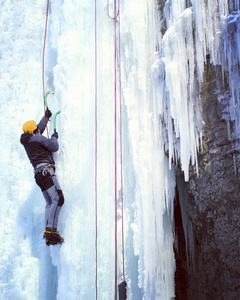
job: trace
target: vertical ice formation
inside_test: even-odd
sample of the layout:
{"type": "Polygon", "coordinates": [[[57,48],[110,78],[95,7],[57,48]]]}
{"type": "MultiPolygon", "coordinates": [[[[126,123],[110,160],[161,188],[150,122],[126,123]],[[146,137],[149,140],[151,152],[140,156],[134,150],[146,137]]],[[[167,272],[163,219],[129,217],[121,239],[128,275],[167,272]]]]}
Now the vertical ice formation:
{"type": "MultiPolygon", "coordinates": [[[[94,40],[94,2],[69,0],[58,2],[51,1],[46,52],[46,89],[54,89],[55,95],[50,99],[49,105],[52,111],[62,110],[57,127],[59,134],[60,150],[56,157],[58,177],[64,192],[66,201],[60,216],[59,229],[67,242],[60,248],[46,249],[42,239],[44,201],[40,191],[35,185],[30,167],[22,146],[18,143],[22,124],[26,119],[41,119],[43,108],[41,100],[41,61],[46,3],[42,0],[29,3],[2,1],[1,6],[0,84],[1,88],[1,167],[1,198],[2,208],[0,214],[2,228],[1,232],[0,257],[1,262],[0,293],[6,299],[75,299],[95,299],[95,277],[94,170],[94,40]]],[[[169,299],[174,296],[174,267],[172,225],[175,181],[174,170],[168,170],[172,159],[180,159],[187,181],[189,162],[197,164],[196,153],[202,133],[201,110],[199,95],[206,55],[210,55],[213,64],[221,62],[218,51],[221,33],[220,20],[224,20],[229,10],[239,10],[237,1],[216,1],[166,1],[162,18],[166,20],[165,34],[159,38],[154,0],[121,1],[122,92],[124,125],[124,177],[126,265],[126,279],[128,283],[128,299],[169,299]]],[[[99,0],[98,5],[98,144],[99,203],[98,218],[98,290],[100,299],[114,299],[114,140],[114,46],[113,21],[107,17],[107,1],[99,0]]],[[[239,37],[228,32],[224,35],[228,39],[235,40],[239,37]]],[[[231,28],[232,19],[240,20],[233,13],[228,19],[231,28]]],[[[230,56],[226,65],[229,69],[234,56],[230,56]]],[[[231,47],[233,53],[239,54],[233,43],[231,47]]],[[[232,77],[236,79],[237,75],[231,70],[232,77]]],[[[110,0],[110,13],[114,5],[110,0]]],[[[119,254],[122,245],[119,241],[119,254]]]]}
{"type": "Polygon", "coordinates": [[[41,82],[41,65],[39,60],[42,46],[38,38],[39,34],[42,30],[43,6],[41,1],[34,1],[34,5],[27,5],[17,1],[1,1],[0,44],[0,117],[0,136],[1,150],[0,163],[1,167],[0,180],[1,184],[0,201],[1,205],[0,216],[1,231],[0,236],[0,299],[30,299],[31,295],[38,295],[41,280],[39,276],[41,269],[39,257],[41,257],[41,248],[37,244],[42,232],[40,228],[44,204],[39,201],[39,195],[34,185],[32,169],[26,161],[25,153],[21,149],[19,141],[22,125],[26,117],[31,119],[31,113],[36,117],[40,117],[37,112],[39,108],[40,115],[42,109],[33,103],[32,99],[38,99],[41,94],[41,86],[35,83],[41,82]]]}
{"type": "MultiPolygon", "coordinates": [[[[239,75],[240,43],[239,39],[240,33],[239,1],[213,0],[172,1],[168,0],[160,17],[161,21],[161,33],[159,51],[155,62],[152,67],[152,74],[156,89],[154,93],[160,108],[162,135],[164,139],[165,149],[169,156],[170,160],[180,161],[181,167],[185,174],[185,180],[188,180],[188,170],[190,162],[196,165],[197,172],[197,152],[202,134],[200,87],[203,80],[204,65],[208,56],[212,65],[221,66],[223,71],[223,78],[230,87],[224,95],[220,95],[218,99],[226,101],[226,106],[223,116],[228,122],[234,124],[232,133],[229,126],[229,136],[235,147],[239,147],[240,120],[239,111],[239,75]]],[[[186,240],[187,254],[192,252],[191,237],[191,229],[186,219],[183,203],[181,202],[183,222],[186,240]]]]}
{"type": "MultiPolygon", "coordinates": [[[[233,124],[233,132],[229,132],[229,136],[230,140],[232,140],[236,147],[239,145],[240,125],[240,101],[239,97],[240,89],[239,83],[240,77],[239,71],[240,57],[240,11],[233,11],[232,13],[222,20],[223,42],[223,46],[222,61],[223,71],[227,76],[230,93],[229,98],[229,102],[225,109],[224,114],[224,118],[228,121],[228,124],[230,120],[233,124]]],[[[239,10],[239,2],[236,3],[232,2],[229,6],[239,10]]]]}
{"type": "Polygon", "coordinates": [[[185,174],[185,179],[187,182],[189,176],[188,173],[189,164],[195,164],[197,169],[197,161],[196,156],[202,134],[202,128],[200,94],[200,89],[203,78],[204,64],[208,54],[213,65],[224,65],[229,69],[230,75],[232,98],[231,110],[235,110],[231,114],[236,112],[239,95],[238,86],[237,63],[239,59],[239,30],[238,13],[234,12],[228,18],[229,9],[235,10],[239,9],[239,1],[213,0],[205,1],[201,0],[184,1],[180,0],[176,1],[167,0],[162,15],[160,16],[163,34],[160,38],[160,44],[158,58],[152,68],[153,78],[160,89],[155,92],[156,97],[161,104],[161,117],[163,128],[163,135],[165,139],[165,151],[168,153],[170,160],[180,161],[181,167],[185,174]],[[222,48],[222,36],[225,44],[225,49],[229,49],[229,44],[231,45],[230,51],[225,51],[227,58],[221,56],[222,48]]]}
{"type": "MultiPolygon", "coordinates": [[[[161,110],[162,122],[164,126],[163,130],[167,130],[168,134],[167,137],[166,146],[169,153],[170,163],[172,158],[177,161],[179,158],[187,181],[188,177],[188,168],[191,158],[193,165],[196,161],[196,151],[198,146],[199,138],[201,134],[200,111],[198,102],[199,94],[197,87],[195,74],[194,45],[192,23],[193,14],[191,9],[186,9],[180,16],[174,25],[171,25],[163,37],[161,42],[160,53],[161,57],[157,63],[157,68],[160,69],[157,79],[160,83],[160,89],[157,94],[158,100],[161,104],[161,110]]],[[[156,72],[156,64],[155,66],[153,72],[156,72]]]]}
{"type": "MultiPolygon", "coordinates": [[[[62,247],[46,248],[42,239],[44,219],[44,201],[40,190],[35,184],[31,167],[19,140],[23,121],[30,119],[40,120],[43,113],[41,70],[42,50],[46,8],[46,0],[30,2],[2,1],[1,6],[0,84],[1,88],[1,168],[1,198],[2,208],[0,213],[2,228],[1,232],[0,257],[1,262],[0,293],[4,300],[13,299],[95,299],[95,274],[94,147],[94,58],[95,54],[94,17],[94,1],[50,1],[50,8],[45,63],[45,88],[54,90],[55,94],[49,98],[49,106],[53,113],[59,110],[63,111],[56,124],[59,135],[60,150],[55,157],[58,177],[65,196],[65,202],[59,220],[59,230],[66,240],[62,247]]],[[[173,170],[169,170],[168,160],[164,155],[163,143],[159,133],[159,104],[152,99],[153,90],[149,76],[152,58],[157,45],[156,40],[157,32],[154,1],[121,1],[122,97],[123,101],[124,137],[124,173],[126,276],[128,284],[128,299],[169,299],[174,296],[174,267],[172,227],[172,204],[174,196],[175,179],[173,170]]],[[[114,294],[114,29],[114,23],[107,15],[107,1],[98,0],[98,6],[98,108],[98,291],[100,299],[114,299],[114,294]]],[[[121,245],[119,241],[119,281],[121,273],[121,245]]],[[[109,7],[112,14],[113,2],[109,1],[109,7]]],[[[50,135],[53,129],[52,122],[49,127],[50,135]]]]}
{"type": "Polygon", "coordinates": [[[123,94],[127,111],[129,144],[130,148],[129,159],[131,159],[133,168],[131,172],[135,182],[134,197],[134,221],[132,225],[133,234],[134,252],[139,258],[138,262],[139,276],[139,286],[142,290],[144,299],[171,299],[174,295],[174,269],[172,225],[172,206],[174,195],[175,179],[173,170],[169,171],[168,159],[164,156],[163,142],[161,138],[159,128],[160,124],[159,115],[160,106],[158,101],[153,100],[154,89],[149,74],[157,46],[156,36],[159,25],[155,23],[156,11],[153,1],[124,2],[123,9],[124,19],[122,23],[122,36],[123,84],[123,94]]]}
{"type": "MultiPolygon", "coordinates": [[[[174,296],[174,272],[175,264],[173,254],[172,218],[173,218],[172,206],[174,195],[175,180],[173,170],[169,170],[168,160],[165,156],[159,130],[159,105],[152,100],[153,91],[149,75],[152,57],[157,46],[156,41],[155,5],[153,1],[121,2],[121,49],[122,91],[124,127],[124,178],[126,261],[126,279],[128,283],[128,299],[169,299],[174,296]]],[[[94,6],[87,1],[78,4],[73,1],[69,1],[60,7],[56,4],[52,5],[50,35],[51,52],[58,55],[53,72],[53,84],[55,88],[55,98],[61,99],[62,119],[59,129],[62,137],[62,152],[58,161],[59,177],[64,179],[63,189],[68,202],[63,210],[60,223],[67,243],[61,247],[59,258],[54,250],[54,263],[57,267],[59,276],[57,299],[63,299],[81,295],[81,299],[95,298],[94,279],[95,266],[94,255],[94,235],[95,229],[94,218],[94,91],[94,21],[93,16],[94,6]]],[[[114,139],[114,21],[107,17],[107,1],[98,1],[98,35],[97,39],[98,73],[98,188],[98,294],[103,299],[113,299],[114,293],[114,139]]],[[[119,243],[119,280],[121,273],[121,243],[119,243]]],[[[109,3],[109,9],[111,16],[113,12],[113,4],[109,3]]],[[[119,226],[121,221],[119,215],[119,226]]]]}

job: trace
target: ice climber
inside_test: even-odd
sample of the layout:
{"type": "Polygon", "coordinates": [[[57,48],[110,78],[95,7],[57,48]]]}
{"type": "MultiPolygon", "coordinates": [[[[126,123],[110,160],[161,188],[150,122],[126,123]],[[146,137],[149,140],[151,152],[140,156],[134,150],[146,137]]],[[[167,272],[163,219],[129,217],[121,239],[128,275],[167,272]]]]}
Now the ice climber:
{"type": "Polygon", "coordinates": [[[64,203],[64,196],[55,174],[55,164],[52,153],[58,151],[59,147],[58,142],[58,133],[55,131],[49,139],[42,135],[46,126],[46,121],[49,121],[52,114],[50,110],[47,108],[45,115],[37,125],[35,121],[30,120],[24,123],[22,128],[24,133],[21,135],[20,142],[24,147],[30,161],[33,166],[35,175],[35,181],[40,188],[46,201],[45,214],[45,230],[43,231],[45,240],[47,245],[61,244],[64,241],[57,230],[58,218],[61,208],[64,203]]]}

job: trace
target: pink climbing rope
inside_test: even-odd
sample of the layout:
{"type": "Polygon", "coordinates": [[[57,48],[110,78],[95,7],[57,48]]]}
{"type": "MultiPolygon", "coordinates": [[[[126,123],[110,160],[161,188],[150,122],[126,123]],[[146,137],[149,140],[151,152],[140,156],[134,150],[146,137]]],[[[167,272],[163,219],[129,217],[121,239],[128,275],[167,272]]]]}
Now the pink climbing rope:
{"type": "MultiPolygon", "coordinates": [[[[118,172],[117,165],[117,112],[118,114],[117,107],[118,107],[117,102],[117,48],[119,48],[119,104],[120,126],[120,149],[121,183],[121,198],[122,208],[121,212],[122,216],[122,246],[123,268],[123,279],[125,282],[125,276],[124,243],[124,228],[123,205],[123,154],[122,147],[123,149],[122,134],[122,124],[121,93],[121,53],[120,49],[121,43],[120,36],[121,38],[120,21],[120,0],[118,0],[118,12],[117,9],[117,5],[116,0],[114,0],[114,17],[110,17],[109,6],[109,0],[107,2],[107,7],[108,17],[114,21],[114,105],[115,109],[114,114],[114,144],[115,166],[115,300],[117,300],[118,291],[117,278],[117,259],[118,255],[117,242],[117,170],[118,172]],[[117,43],[117,18],[118,20],[119,27],[118,34],[118,46],[117,43]]],[[[96,252],[96,300],[97,298],[97,88],[98,90],[97,81],[97,0],[95,0],[95,195],[96,227],[96,240],[95,244],[96,252]]]]}
{"type": "MultiPolygon", "coordinates": [[[[115,152],[115,300],[117,300],[117,256],[118,252],[117,245],[117,45],[116,26],[116,18],[114,18],[114,75],[115,81],[114,85],[115,103],[115,142],[114,140],[115,146],[114,144],[115,152]]],[[[114,14],[116,17],[116,0],[114,0],[114,14]]]]}
{"type": "Polygon", "coordinates": [[[118,12],[117,9],[117,5],[116,0],[114,0],[114,17],[111,17],[109,11],[109,0],[108,0],[107,7],[108,13],[108,17],[114,21],[114,77],[115,81],[114,84],[115,106],[115,114],[114,118],[115,124],[115,136],[114,140],[115,158],[115,300],[117,300],[117,258],[118,254],[117,243],[117,45],[118,47],[119,55],[119,103],[120,125],[120,164],[121,170],[120,168],[121,176],[121,198],[122,208],[121,212],[122,216],[122,247],[123,269],[123,279],[125,282],[125,269],[124,264],[125,266],[124,251],[124,227],[123,204],[123,163],[122,140],[122,120],[121,97],[121,52],[120,48],[121,44],[120,15],[120,0],[118,0],[118,12]],[[117,18],[118,20],[119,28],[118,33],[118,37],[117,36],[117,18]],[[118,38],[118,46],[117,42],[117,38],[118,38]]]}
{"type": "Polygon", "coordinates": [[[95,263],[96,273],[95,277],[96,287],[96,300],[98,299],[98,278],[97,274],[98,268],[98,239],[97,241],[98,235],[98,221],[97,223],[98,215],[98,206],[97,181],[98,177],[96,176],[98,175],[97,170],[98,165],[97,162],[97,157],[98,149],[97,145],[98,141],[97,128],[97,120],[98,122],[97,115],[97,111],[98,107],[97,106],[98,102],[97,95],[98,90],[97,73],[97,22],[97,0],[95,0],[95,224],[96,228],[95,237],[95,263]]]}
{"type": "Polygon", "coordinates": [[[120,156],[121,176],[121,200],[122,208],[121,212],[122,218],[122,250],[123,268],[123,281],[125,281],[125,265],[124,246],[124,211],[123,192],[123,149],[122,130],[122,96],[121,89],[122,91],[121,80],[121,29],[120,24],[121,26],[120,17],[120,0],[118,2],[119,17],[118,18],[119,26],[119,30],[118,34],[119,40],[118,46],[119,52],[119,100],[120,122],[120,156]]]}
{"type": "Polygon", "coordinates": [[[109,4],[109,0],[108,0],[107,5],[108,17],[113,20],[116,20],[118,18],[119,14],[119,8],[117,14],[116,12],[116,0],[114,0],[114,17],[111,17],[110,14],[109,4]]]}
{"type": "MultiPolygon", "coordinates": [[[[43,94],[43,100],[45,96],[45,91],[44,82],[45,80],[44,76],[45,70],[44,72],[45,58],[45,48],[46,44],[47,28],[48,22],[49,6],[49,0],[47,0],[47,6],[46,17],[45,26],[44,43],[43,48],[42,65],[42,78],[43,94]]],[[[49,137],[48,129],[47,124],[47,120],[45,115],[45,121],[46,125],[47,135],[49,137]]],[[[45,113],[46,107],[45,102],[44,100],[44,115],[45,113]]]]}

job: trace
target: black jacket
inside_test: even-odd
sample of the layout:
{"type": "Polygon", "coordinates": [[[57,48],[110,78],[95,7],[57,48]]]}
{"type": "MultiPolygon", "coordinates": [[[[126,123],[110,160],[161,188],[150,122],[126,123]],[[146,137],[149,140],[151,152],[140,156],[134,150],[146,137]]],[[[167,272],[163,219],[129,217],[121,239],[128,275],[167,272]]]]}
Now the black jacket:
{"type": "Polygon", "coordinates": [[[45,129],[46,125],[45,121],[45,117],[43,117],[39,123],[38,126],[40,130],[40,134],[29,134],[23,133],[21,136],[20,141],[22,145],[23,145],[25,149],[29,159],[34,168],[39,164],[44,163],[55,164],[52,153],[58,151],[59,147],[57,138],[53,136],[50,139],[43,136],[42,135],[42,134],[45,129]]]}

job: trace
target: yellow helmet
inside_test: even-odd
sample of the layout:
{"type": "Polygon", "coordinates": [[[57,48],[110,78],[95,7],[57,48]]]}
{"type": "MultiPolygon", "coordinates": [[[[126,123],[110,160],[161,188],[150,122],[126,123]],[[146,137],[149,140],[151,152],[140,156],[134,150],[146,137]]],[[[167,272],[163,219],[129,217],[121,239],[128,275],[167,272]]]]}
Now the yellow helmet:
{"type": "Polygon", "coordinates": [[[37,125],[35,121],[31,120],[26,122],[25,122],[22,127],[24,133],[30,134],[34,134],[32,133],[37,129],[37,125]]]}

